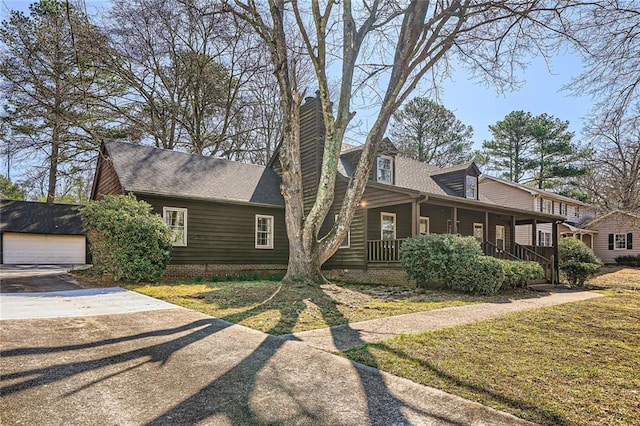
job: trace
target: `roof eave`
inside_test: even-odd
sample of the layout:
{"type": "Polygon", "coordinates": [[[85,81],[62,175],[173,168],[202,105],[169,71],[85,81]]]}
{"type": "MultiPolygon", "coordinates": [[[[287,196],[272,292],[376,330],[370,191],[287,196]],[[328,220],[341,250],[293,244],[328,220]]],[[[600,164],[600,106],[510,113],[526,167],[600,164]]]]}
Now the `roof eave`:
{"type": "Polygon", "coordinates": [[[208,197],[203,197],[190,195],[166,193],[152,191],[129,189],[125,188],[125,193],[130,193],[150,196],[174,198],[198,201],[214,202],[228,204],[251,206],[284,209],[284,205],[254,202],[243,200],[238,200],[222,198],[208,197]]]}

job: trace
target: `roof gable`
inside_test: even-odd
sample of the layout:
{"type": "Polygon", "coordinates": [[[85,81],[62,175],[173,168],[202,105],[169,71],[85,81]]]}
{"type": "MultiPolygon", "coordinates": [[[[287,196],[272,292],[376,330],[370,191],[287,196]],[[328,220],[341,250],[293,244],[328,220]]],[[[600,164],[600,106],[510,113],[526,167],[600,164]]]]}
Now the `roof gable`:
{"type": "Polygon", "coordinates": [[[284,202],[279,189],[280,179],[273,170],[262,166],[237,162],[213,157],[208,157],[115,141],[104,141],[105,155],[110,158],[122,186],[126,192],[204,199],[241,202],[283,206],[284,202]]]}
{"type": "Polygon", "coordinates": [[[584,227],[592,227],[605,220],[610,218],[612,216],[618,215],[627,216],[629,219],[637,221],[640,223],[640,215],[629,212],[618,210],[613,210],[599,217],[589,221],[581,225],[584,227]]]}

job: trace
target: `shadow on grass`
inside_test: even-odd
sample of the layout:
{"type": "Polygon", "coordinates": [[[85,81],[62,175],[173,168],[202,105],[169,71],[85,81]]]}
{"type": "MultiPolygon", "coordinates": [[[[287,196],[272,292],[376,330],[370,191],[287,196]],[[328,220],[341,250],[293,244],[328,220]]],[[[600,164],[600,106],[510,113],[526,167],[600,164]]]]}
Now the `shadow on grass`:
{"type": "Polygon", "coordinates": [[[527,413],[532,421],[543,421],[547,424],[552,425],[568,425],[572,424],[559,414],[549,410],[543,409],[539,406],[515,399],[491,389],[466,381],[459,377],[453,375],[438,367],[429,361],[421,358],[413,357],[403,351],[391,347],[384,343],[376,343],[352,349],[346,353],[348,357],[350,351],[352,354],[359,353],[357,358],[367,365],[372,365],[377,368],[378,364],[371,352],[369,348],[376,348],[387,352],[397,357],[407,361],[411,364],[416,365],[443,380],[453,387],[467,390],[478,396],[476,399],[480,400],[484,399],[494,403],[501,404],[509,407],[513,411],[521,410],[522,412],[527,413]]]}

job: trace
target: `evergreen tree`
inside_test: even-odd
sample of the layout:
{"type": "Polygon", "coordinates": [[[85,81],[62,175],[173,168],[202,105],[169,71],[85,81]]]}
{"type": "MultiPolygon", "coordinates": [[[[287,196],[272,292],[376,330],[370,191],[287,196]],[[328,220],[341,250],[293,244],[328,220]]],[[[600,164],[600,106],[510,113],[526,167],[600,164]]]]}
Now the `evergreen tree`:
{"type": "Polygon", "coordinates": [[[484,153],[487,159],[487,166],[489,170],[498,171],[502,177],[510,181],[518,183],[526,177],[529,168],[530,156],[532,151],[533,139],[531,133],[532,115],[528,112],[520,111],[512,111],[502,120],[493,125],[488,126],[494,139],[483,142],[484,153]]]}
{"type": "Polygon", "coordinates": [[[402,155],[424,162],[441,167],[464,163],[472,160],[474,154],[471,150],[473,130],[471,126],[467,126],[457,119],[454,113],[441,105],[421,97],[416,97],[407,103],[404,108],[393,115],[394,120],[391,126],[390,133],[394,143],[402,155]]]}
{"type": "Polygon", "coordinates": [[[120,88],[116,80],[107,77],[96,65],[94,59],[104,46],[104,38],[96,28],[89,23],[87,17],[67,1],[55,0],[41,0],[30,6],[29,17],[20,11],[11,11],[7,20],[3,21],[0,30],[0,66],[1,88],[6,95],[5,118],[11,127],[13,148],[23,150],[37,160],[44,153],[45,172],[48,173],[47,202],[54,202],[59,176],[92,167],[90,160],[94,157],[101,138],[117,135],[113,122],[100,107],[105,98],[120,88]]]}
{"type": "Polygon", "coordinates": [[[533,149],[529,167],[532,171],[531,184],[540,189],[557,189],[568,180],[585,174],[586,170],[579,166],[579,162],[590,155],[590,150],[582,148],[572,142],[575,133],[568,131],[569,123],[544,113],[533,118],[530,127],[530,134],[533,139],[533,149]]]}

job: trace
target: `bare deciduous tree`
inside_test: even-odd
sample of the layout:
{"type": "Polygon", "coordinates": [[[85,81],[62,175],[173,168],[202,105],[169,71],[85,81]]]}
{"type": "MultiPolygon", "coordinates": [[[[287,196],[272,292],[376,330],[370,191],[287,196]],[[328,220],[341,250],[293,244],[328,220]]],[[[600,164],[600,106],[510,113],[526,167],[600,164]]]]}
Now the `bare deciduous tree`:
{"type": "Polygon", "coordinates": [[[321,2],[316,0],[303,7],[298,1],[270,0],[267,5],[251,0],[236,0],[228,7],[249,23],[266,42],[280,91],[283,134],[280,156],[283,177],[282,190],[286,202],[285,213],[290,252],[286,282],[323,282],[320,266],[335,253],[345,236],[364,190],[374,158],[392,115],[426,77],[447,75],[449,55],[456,54],[477,79],[499,84],[500,89],[519,85],[517,74],[524,65],[528,54],[553,54],[561,40],[576,3],[531,1],[484,1],[456,0],[432,2],[420,0],[401,2],[373,0],[356,4],[350,0],[321,2]],[[325,128],[323,160],[314,203],[307,213],[304,209],[300,155],[299,108],[304,93],[296,81],[290,42],[295,39],[304,41],[305,55],[313,64],[325,128]],[[366,136],[361,158],[351,178],[335,225],[326,236],[319,235],[320,228],[333,202],[339,154],[346,130],[353,118],[352,101],[362,90],[377,88],[366,97],[377,104],[377,115],[366,136]],[[337,82],[336,104],[332,107],[330,65],[341,69],[337,82]]]}
{"type": "Polygon", "coordinates": [[[586,133],[590,137],[597,151],[591,163],[591,173],[579,180],[581,186],[587,193],[591,201],[601,212],[605,212],[618,209],[625,211],[634,212],[640,211],[640,113],[634,113],[631,118],[602,123],[600,117],[596,117],[591,125],[587,128],[586,133]]]}

